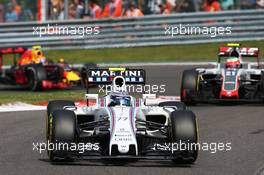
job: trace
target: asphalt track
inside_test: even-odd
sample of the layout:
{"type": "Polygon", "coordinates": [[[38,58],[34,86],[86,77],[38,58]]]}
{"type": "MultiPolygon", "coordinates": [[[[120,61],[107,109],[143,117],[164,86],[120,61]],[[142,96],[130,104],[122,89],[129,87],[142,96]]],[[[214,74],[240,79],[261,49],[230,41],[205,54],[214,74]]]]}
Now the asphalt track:
{"type": "MultiPolygon", "coordinates": [[[[0,174],[4,175],[15,174],[13,175],[22,174],[32,175],[41,174],[91,174],[98,175],[105,174],[110,175],[127,174],[131,175],[138,174],[152,175],[155,174],[164,175],[168,174],[187,175],[215,175],[264,175],[264,105],[234,105],[230,106],[216,105],[200,105],[191,108],[196,114],[198,119],[200,138],[200,142],[231,142],[232,149],[229,151],[217,151],[215,154],[208,151],[200,151],[198,158],[195,164],[191,166],[180,165],[176,166],[169,161],[142,161],[121,165],[106,165],[98,161],[84,161],[63,165],[59,164],[53,165],[47,159],[46,153],[40,154],[33,150],[32,142],[45,142],[45,111],[31,112],[22,112],[0,113],[0,174]]],[[[166,95],[179,95],[179,86],[181,71],[188,67],[168,66],[160,67],[147,67],[148,79],[148,83],[165,84],[167,88],[166,95]]]]}

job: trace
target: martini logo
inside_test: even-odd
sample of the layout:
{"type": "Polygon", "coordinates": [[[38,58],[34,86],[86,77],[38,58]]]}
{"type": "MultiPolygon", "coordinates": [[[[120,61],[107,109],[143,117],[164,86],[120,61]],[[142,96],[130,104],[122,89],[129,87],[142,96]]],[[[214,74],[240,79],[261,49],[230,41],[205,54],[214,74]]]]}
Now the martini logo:
{"type": "Polygon", "coordinates": [[[139,77],[143,76],[141,71],[139,70],[128,70],[116,72],[117,71],[101,70],[97,70],[95,71],[91,71],[91,76],[94,77],[105,77],[116,76],[131,77],[139,77]]]}
{"type": "Polygon", "coordinates": [[[110,68],[108,69],[90,69],[88,73],[88,82],[92,84],[110,84],[112,83],[114,78],[119,76],[123,77],[127,85],[128,84],[145,84],[145,71],[142,69],[135,69],[117,68],[110,68]]]}

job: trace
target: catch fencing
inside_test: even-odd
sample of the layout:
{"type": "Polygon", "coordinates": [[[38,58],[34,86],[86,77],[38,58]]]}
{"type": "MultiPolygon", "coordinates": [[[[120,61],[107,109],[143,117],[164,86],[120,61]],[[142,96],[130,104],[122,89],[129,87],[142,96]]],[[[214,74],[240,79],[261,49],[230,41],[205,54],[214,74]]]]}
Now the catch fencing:
{"type": "Polygon", "coordinates": [[[125,17],[112,19],[93,20],[89,19],[60,21],[49,21],[41,23],[37,22],[11,23],[6,23],[0,24],[0,48],[21,46],[24,47],[30,47],[34,45],[40,45],[45,49],[81,49],[104,48],[125,47],[148,46],[166,45],[187,44],[239,41],[256,40],[264,40],[264,10],[247,10],[237,11],[226,11],[211,13],[206,12],[184,13],[165,15],[154,15],[135,18],[129,18],[125,17]],[[79,35],[65,32],[57,32],[58,28],[50,28],[52,27],[66,27],[72,31],[76,26],[79,30],[75,30],[79,35]],[[186,32],[188,28],[196,27],[196,32],[190,33],[186,32]],[[48,34],[43,34],[40,38],[40,29],[38,33],[36,29],[42,28],[44,33],[51,32],[48,34]],[[214,29],[226,30],[228,27],[228,31],[221,31],[214,36],[214,29]],[[83,29],[87,29],[91,34],[82,34],[83,29]],[[203,30],[198,32],[197,28],[203,30]],[[48,25],[51,27],[47,30],[48,25]]]}

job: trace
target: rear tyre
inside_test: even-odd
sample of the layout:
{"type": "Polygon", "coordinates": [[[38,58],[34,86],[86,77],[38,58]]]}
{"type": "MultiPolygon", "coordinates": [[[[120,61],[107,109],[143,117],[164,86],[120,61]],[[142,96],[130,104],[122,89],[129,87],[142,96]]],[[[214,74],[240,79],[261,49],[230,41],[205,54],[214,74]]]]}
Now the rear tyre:
{"type": "Polygon", "coordinates": [[[260,84],[259,91],[261,95],[262,101],[264,104],[264,71],[262,71],[261,74],[261,80],[260,84]]]}
{"type": "Polygon", "coordinates": [[[162,107],[167,106],[173,106],[177,107],[177,110],[186,110],[186,105],[184,103],[175,101],[166,101],[168,102],[164,102],[158,103],[160,104],[158,106],[162,107]]]}
{"type": "Polygon", "coordinates": [[[261,89],[264,95],[264,72],[262,72],[261,75],[261,89]]]}
{"type": "Polygon", "coordinates": [[[50,133],[49,133],[47,142],[54,145],[54,149],[48,149],[48,155],[50,160],[53,161],[74,161],[71,157],[69,147],[70,149],[71,144],[76,142],[76,133],[77,124],[76,117],[74,112],[69,110],[55,110],[51,115],[50,125],[51,125],[50,129],[50,133]]]}
{"type": "Polygon", "coordinates": [[[98,67],[95,63],[87,63],[85,64],[84,65],[84,66],[81,70],[81,77],[83,86],[86,88],[89,86],[88,81],[87,72],[88,74],[89,69],[94,69],[98,67]]]}
{"type": "Polygon", "coordinates": [[[176,111],[172,112],[171,117],[171,135],[172,143],[177,143],[178,147],[178,151],[172,156],[175,156],[175,159],[173,159],[173,162],[179,164],[191,164],[195,162],[197,158],[198,154],[198,148],[196,148],[195,144],[197,144],[198,140],[197,126],[196,122],[196,118],[193,112],[188,110],[186,111],[176,111]],[[179,150],[181,146],[182,150],[179,150]]]}
{"type": "Polygon", "coordinates": [[[47,79],[47,74],[45,68],[41,65],[32,65],[28,67],[27,67],[26,71],[27,71],[28,84],[28,88],[32,91],[37,91],[42,90],[42,81],[47,79]]]}
{"type": "Polygon", "coordinates": [[[181,86],[181,101],[188,105],[194,105],[196,104],[195,99],[196,96],[197,98],[198,90],[198,84],[199,86],[198,79],[198,72],[196,70],[192,69],[193,70],[186,70],[183,72],[181,86]]]}

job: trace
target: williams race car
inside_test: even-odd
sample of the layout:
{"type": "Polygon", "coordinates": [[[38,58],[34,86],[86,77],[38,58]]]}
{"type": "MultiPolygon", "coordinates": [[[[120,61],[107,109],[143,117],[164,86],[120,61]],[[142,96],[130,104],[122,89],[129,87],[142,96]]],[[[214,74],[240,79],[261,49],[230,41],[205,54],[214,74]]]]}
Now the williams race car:
{"type": "Polygon", "coordinates": [[[184,71],[182,76],[181,93],[181,100],[187,104],[195,104],[199,102],[217,102],[222,101],[259,102],[263,102],[264,92],[264,69],[260,69],[259,54],[259,48],[252,48],[240,47],[241,44],[231,43],[226,47],[221,47],[219,50],[219,56],[217,64],[212,62],[213,68],[198,68],[184,71]],[[246,58],[250,60],[246,61],[246,58]]]}
{"type": "Polygon", "coordinates": [[[177,101],[158,100],[154,94],[143,94],[141,98],[136,98],[128,94],[127,85],[145,84],[145,71],[140,69],[114,68],[109,69],[92,69],[88,71],[87,77],[90,84],[103,85],[110,85],[111,91],[103,97],[98,97],[98,94],[86,94],[87,104],[94,102],[94,106],[86,105],[79,107],[75,106],[74,102],[62,100],[50,101],[47,108],[47,143],[51,143],[57,145],[57,149],[48,150],[48,156],[51,161],[70,161],[78,159],[129,160],[148,159],[153,159],[172,160],[176,163],[182,163],[191,164],[197,159],[198,149],[194,149],[198,139],[197,132],[196,118],[193,112],[186,110],[186,106],[182,103],[177,101]],[[85,145],[82,151],[76,149],[80,144],[85,145]],[[185,144],[185,147],[179,147],[185,144]]]}
{"type": "Polygon", "coordinates": [[[58,63],[54,63],[54,62],[45,58],[39,46],[35,46],[31,49],[26,49],[21,47],[17,48],[8,48],[0,50],[0,83],[10,85],[18,85],[25,88],[35,91],[48,89],[55,88],[65,88],[70,87],[76,85],[81,85],[82,79],[82,71],[90,67],[96,67],[96,64],[87,64],[80,70],[71,68],[69,64],[65,63],[63,59],[60,59],[58,63]],[[7,68],[3,66],[3,57],[7,54],[13,54],[14,57],[12,66],[7,68]]]}

